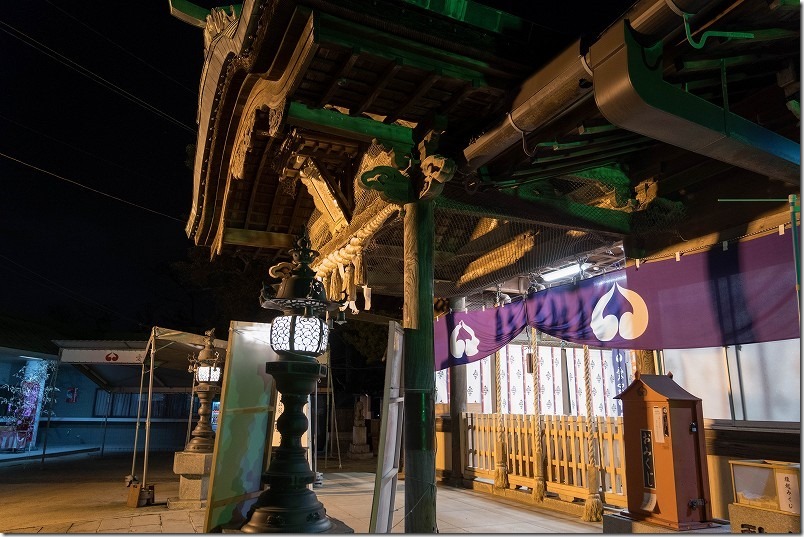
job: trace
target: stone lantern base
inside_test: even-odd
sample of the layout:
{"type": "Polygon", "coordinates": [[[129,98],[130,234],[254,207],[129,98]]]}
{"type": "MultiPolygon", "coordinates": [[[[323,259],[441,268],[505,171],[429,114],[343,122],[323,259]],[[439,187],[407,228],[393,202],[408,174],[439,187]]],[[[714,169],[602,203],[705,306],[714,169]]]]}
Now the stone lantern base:
{"type": "Polygon", "coordinates": [[[180,475],[179,496],[167,500],[167,509],[203,508],[206,504],[213,453],[200,453],[184,451],[175,453],[173,472],[180,475]]]}

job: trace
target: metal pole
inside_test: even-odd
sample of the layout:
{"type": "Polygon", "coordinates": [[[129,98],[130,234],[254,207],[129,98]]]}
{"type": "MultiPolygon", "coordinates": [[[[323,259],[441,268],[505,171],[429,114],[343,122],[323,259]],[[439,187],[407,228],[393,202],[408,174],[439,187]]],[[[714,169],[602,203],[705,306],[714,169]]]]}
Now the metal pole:
{"type": "Polygon", "coordinates": [[[107,391],[108,396],[109,394],[109,399],[106,410],[104,419],[103,432],[102,442],[100,456],[103,457],[105,449],[105,443],[107,431],[108,419],[111,407],[112,397],[111,391],[107,391]]]}
{"type": "Polygon", "coordinates": [[[800,205],[798,198],[794,193],[789,196],[791,227],[793,244],[794,260],[794,265],[796,276],[796,295],[799,314],[799,318],[801,317],[800,312],[801,273],[800,270],[800,235],[796,215],[800,213],[800,205]]]}
{"type": "Polygon", "coordinates": [[[311,469],[316,476],[317,472],[317,440],[318,416],[317,383],[316,383],[310,407],[311,409],[311,426],[310,428],[312,444],[312,454],[311,469]]]}
{"type": "Polygon", "coordinates": [[[194,401],[194,395],[196,388],[197,384],[195,379],[195,375],[193,375],[192,388],[189,396],[190,400],[189,410],[188,415],[187,430],[186,435],[185,446],[189,443],[191,434],[191,428],[193,412],[192,408],[194,401]]]}
{"type": "MultiPolygon", "coordinates": [[[[133,451],[131,472],[130,474],[133,480],[135,476],[135,467],[138,444],[138,435],[140,426],[141,412],[141,399],[142,395],[145,371],[145,360],[142,361],[141,368],[141,379],[138,397],[138,405],[133,451]]],[[[110,400],[110,407],[112,403],[110,400]]]]}
{"type": "Polygon", "coordinates": [[[328,468],[328,460],[332,438],[331,439],[330,420],[330,415],[333,405],[330,400],[332,396],[331,381],[332,369],[330,360],[327,376],[327,382],[328,392],[326,396],[326,422],[325,429],[326,433],[324,455],[325,469],[328,468]]]}
{"type": "Polygon", "coordinates": [[[149,381],[148,398],[146,417],[146,422],[143,470],[142,488],[147,487],[147,470],[149,450],[152,401],[153,383],[156,339],[155,334],[155,329],[152,330],[152,338],[149,381]]]}
{"type": "MultiPolygon", "coordinates": [[[[467,397],[467,368],[465,364],[449,367],[449,379],[450,383],[449,398],[449,404],[451,428],[451,462],[450,481],[455,486],[463,486],[462,447],[462,429],[461,425],[464,411],[466,413],[467,397]]],[[[466,312],[466,297],[456,297],[450,299],[450,309],[454,312],[466,312]]]]}
{"type": "Polygon", "coordinates": [[[336,407],[334,397],[334,384],[332,384],[332,379],[330,376],[330,383],[332,395],[332,410],[333,424],[335,443],[337,451],[338,457],[338,465],[339,469],[342,469],[341,452],[340,452],[338,432],[337,424],[337,420],[336,407]]]}
{"type": "MultiPolygon", "coordinates": [[[[53,407],[54,399],[52,396],[48,402],[49,406],[49,410],[46,424],[45,433],[43,441],[43,449],[41,461],[41,464],[44,464],[46,451],[48,434],[51,421],[52,407],[53,407]]],[[[53,394],[53,387],[55,386],[56,380],[60,366],[57,366],[53,374],[51,381],[51,389],[48,393],[53,394]]]]}

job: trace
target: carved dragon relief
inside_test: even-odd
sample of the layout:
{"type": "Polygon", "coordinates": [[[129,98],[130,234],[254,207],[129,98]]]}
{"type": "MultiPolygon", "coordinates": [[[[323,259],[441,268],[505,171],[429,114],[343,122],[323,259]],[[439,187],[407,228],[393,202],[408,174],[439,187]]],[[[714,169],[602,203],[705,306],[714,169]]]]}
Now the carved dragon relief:
{"type": "Polygon", "coordinates": [[[368,190],[376,190],[379,194],[380,198],[389,203],[402,204],[415,200],[411,177],[407,174],[412,164],[412,158],[405,153],[405,148],[394,147],[375,138],[363,157],[358,172],[360,186],[368,190]]]}
{"type": "Polygon", "coordinates": [[[456,167],[453,160],[435,153],[440,132],[431,130],[418,146],[419,160],[414,159],[409,155],[400,154],[395,148],[388,148],[376,139],[364,158],[359,175],[359,183],[363,188],[377,190],[381,198],[389,203],[404,204],[420,199],[425,200],[437,197],[443,190],[443,185],[455,175],[456,167]],[[415,170],[414,165],[418,165],[419,170],[415,170]]]}
{"type": "Polygon", "coordinates": [[[424,136],[418,146],[421,161],[419,165],[423,176],[422,186],[419,191],[419,199],[425,200],[434,198],[441,194],[444,184],[453,178],[456,170],[454,160],[442,156],[436,153],[443,129],[432,129],[424,136]]]}

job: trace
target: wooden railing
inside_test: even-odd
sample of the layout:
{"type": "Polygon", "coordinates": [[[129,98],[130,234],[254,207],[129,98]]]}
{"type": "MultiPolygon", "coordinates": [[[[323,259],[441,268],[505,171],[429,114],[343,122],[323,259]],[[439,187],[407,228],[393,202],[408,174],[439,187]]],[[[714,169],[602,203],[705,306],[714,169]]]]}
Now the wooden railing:
{"type": "MultiPolygon", "coordinates": [[[[536,416],[515,414],[507,415],[485,414],[464,413],[462,427],[466,449],[464,456],[464,477],[493,479],[495,464],[495,441],[497,437],[499,424],[503,423],[504,451],[501,455],[506,459],[509,485],[513,488],[518,486],[533,487],[536,471],[536,445],[534,441],[536,426],[536,416]]],[[[541,416],[543,472],[547,490],[569,501],[587,496],[589,455],[586,418],[573,416],[541,416]]],[[[627,506],[626,497],[622,433],[622,419],[597,417],[595,421],[596,429],[592,435],[593,452],[600,472],[601,498],[607,504],[622,507],[627,506]]]]}

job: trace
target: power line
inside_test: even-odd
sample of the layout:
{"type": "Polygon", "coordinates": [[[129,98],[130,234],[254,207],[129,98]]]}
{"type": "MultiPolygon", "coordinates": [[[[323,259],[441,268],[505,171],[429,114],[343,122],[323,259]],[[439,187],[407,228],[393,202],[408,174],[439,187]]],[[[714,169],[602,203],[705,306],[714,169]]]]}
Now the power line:
{"type": "Polygon", "coordinates": [[[184,223],[184,220],[166,214],[112,195],[87,186],[75,181],[38,167],[0,152],[0,156],[40,172],[54,177],[95,193],[115,200],[169,219],[184,223]]]}
{"type": "Polygon", "coordinates": [[[124,171],[140,177],[144,179],[149,179],[151,178],[144,173],[132,170],[110,160],[104,158],[91,152],[71,144],[42,132],[20,123],[12,119],[0,114],[0,118],[8,122],[48,139],[63,145],[69,148],[82,153],[124,171]]]}
{"type": "Polygon", "coordinates": [[[172,77],[131,52],[103,34],[82,21],[62,8],[54,4],[49,0],[45,0],[45,2],[97,35],[132,57],[161,75],[175,83],[191,94],[196,95],[196,91],[183,84],[182,82],[172,77]]]}
{"type": "Polygon", "coordinates": [[[103,87],[110,90],[193,134],[196,134],[196,130],[134,95],[52,49],[32,38],[23,32],[0,20],[0,30],[29,46],[95,82],[103,87]]]}
{"type": "Polygon", "coordinates": [[[60,293],[71,299],[81,302],[94,307],[108,313],[115,315],[121,319],[135,323],[141,327],[147,326],[132,318],[126,316],[117,311],[84,296],[30,269],[6,256],[0,254],[0,258],[25,271],[48,283],[44,283],[24,274],[21,275],[27,278],[37,284],[60,293]]]}

